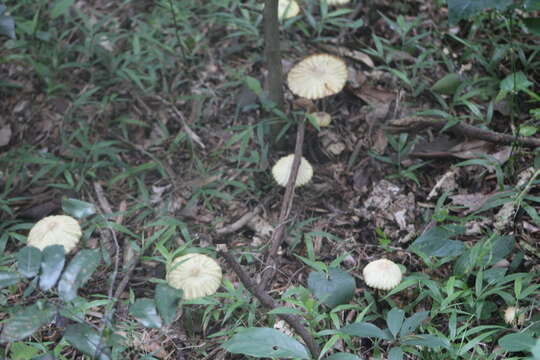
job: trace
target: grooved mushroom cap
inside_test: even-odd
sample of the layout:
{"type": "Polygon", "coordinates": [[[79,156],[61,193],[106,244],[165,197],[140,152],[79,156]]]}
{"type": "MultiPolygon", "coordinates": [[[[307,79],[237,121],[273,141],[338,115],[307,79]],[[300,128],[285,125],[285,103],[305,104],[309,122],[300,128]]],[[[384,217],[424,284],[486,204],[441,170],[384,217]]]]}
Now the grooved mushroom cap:
{"type": "Polygon", "coordinates": [[[390,290],[397,286],[401,282],[402,276],[399,266],[387,259],[381,259],[368,263],[363,270],[363,277],[367,285],[373,288],[383,290],[390,290]]]}
{"type": "Polygon", "coordinates": [[[307,57],[295,65],[289,72],[287,78],[288,85],[291,91],[298,96],[309,99],[317,99],[336,94],[342,90],[346,82],[348,75],[347,68],[345,62],[338,57],[327,54],[316,54],[307,57]]]}
{"type": "Polygon", "coordinates": [[[177,289],[183,289],[183,298],[187,300],[198,298],[213,294],[216,292],[220,285],[222,277],[222,270],[218,263],[210,257],[202,254],[193,253],[175,258],[169,267],[166,278],[169,285],[177,289]]]}
{"type": "Polygon", "coordinates": [[[35,224],[30,231],[27,240],[27,245],[43,250],[48,246],[53,245],[63,245],[66,254],[75,248],[82,234],[80,226],[77,220],[69,216],[61,215],[57,216],[49,216],[42,219],[35,224]]]}
{"type": "Polygon", "coordinates": [[[326,127],[330,125],[332,118],[331,120],[331,115],[325,112],[316,112],[309,114],[314,117],[319,127],[326,127]]]}
{"type": "Polygon", "coordinates": [[[287,19],[291,18],[295,16],[300,12],[300,8],[298,4],[295,0],[279,0],[278,5],[278,14],[280,19],[287,19]]]}
{"type": "MultiPolygon", "coordinates": [[[[290,154],[278,160],[278,162],[273,166],[272,171],[273,176],[276,182],[281,186],[286,186],[290,176],[291,171],[294,158],[294,154],[290,154]]],[[[301,159],[296,180],[295,187],[304,185],[310,181],[313,175],[313,169],[310,163],[302,156],[301,159]]]]}
{"type": "Polygon", "coordinates": [[[522,325],[525,321],[525,314],[518,314],[520,309],[519,308],[519,307],[514,306],[511,306],[507,307],[504,313],[504,320],[507,324],[512,325],[522,325]]]}
{"type": "Polygon", "coordinates": [[[327,0],[327,4],[330,5],[343,5],[348,3],[352,0],[327,0]]]}

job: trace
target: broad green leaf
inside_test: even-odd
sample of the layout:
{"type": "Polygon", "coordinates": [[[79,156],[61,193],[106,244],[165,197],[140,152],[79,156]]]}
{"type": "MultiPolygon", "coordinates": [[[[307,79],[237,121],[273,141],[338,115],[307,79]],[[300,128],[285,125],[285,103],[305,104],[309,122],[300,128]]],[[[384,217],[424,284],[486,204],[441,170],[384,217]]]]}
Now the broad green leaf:
{"type": "Polygon", "coordinates": [[[36,357],[34,357],[30,360],[56,360],[56,359],[53,352],[50,352],[43,354],[36,357]]]}
{"type": "Polygon", "coordinates": [[[388,328],[388,329],[395,339],[402,326],[405,314],[405,312],[404,311],[397,308],[394,308],[388,312],[387,315],[386,320],[388,328]]]}
{"type": "Polygon", "coordinates": [[[536,341],[530,333],[526,332],[518,333],[510,334],[506,335],[499,339],[498,343],[501,347],[507,351],[513,352],[522,351],[529,351],[535,345],[536,341]]]}
{"type": "Polygon", "coordinates": [[[221,346],[232,353],[246,355],[261,358],[289,358],[310,359],[310,355],[304,346],[299,342],[293,338],[275,329],[269,328],[247,328],[237,333],[228,341],[221,346]]]}
{"type": "Polygon", "coordinates": [[[105,347],[106,339],[101,337],[98,332],[88,325],[84,324],[72,324],[67,327],[63,338],[72,346],[83,353],[89,355],[92,359],[107,360],[111,359],[109,350],[105,347]]]}
{"type": "Polygon", "coordinates": [[[456,24],[459,20],[463,19],[467,19],[485,10],[489,9],[493,9],[504,10],[511,5],[513,0],[447,0],[448,8],[448,16],[450,25],[456,24]]]}
{"type": "Polygon", "coordinates": [[[0,288],[6,287],[17,283],[20,281],[20,276],[18,273],[7,271],[0,271],[0,288]]]}
{"type": "Polygon", "coordinates": [[[62,200],[62,208],[64,212],[78,219],[81,219],[95,214],[96,212],[95,206],[93,204],[76,199],[70,198],[66,198],[62,200]]]}
{"type": "Polygon", "coordinates": [[[438,226],[435,226],[424,233],[409,246],[408,250],[430,256],[442,257],[451,256],[457,256],[461,254],[465,248],[463,242],[449,239],[454,234],[446,229],[438,226]]]}
{"type": "Polygon", "coordinates": [[[403,350],[399,347],[392,347],[388,353],[388,360],[402,360],[404,356],[403,350]]]}
{"type": "Polygon", "coordinates": [[[502,236],[503,235],[498,235],[485,245],[490,249],[489,253],[485,255],[479,265],[484,266],[492,265],[496,263],[507,256],[511,252],[514,247],[515,243],[515,239],[512,235],[508,235],[502,236]]]}
{"type": "Polygon", "coordinates": [[[27,307],[11,315],[3,324],[3,328],[0,334],[0,343],[13,342],[21,340],[31,335],[43,325],[50,322],[53,318],[56,312],[56,308],[50,304],[39,301],[35,304],[27,307]]]}
{"type": "Polygon", "coordinates": [[[361,358],[356,355],[348,353],[340,352],[342,353],[335,353],[323,359],[327,360],[361,360],[361,358]]]}
{"type": "Polygon", "coordinates": [[[356,284],[354,278],[346,272],[336,268],[330,268],[327,273],[322,271],[318,272],[310,272],[308,279],[308,287],[320,301],[331,308],[333,308],[339,305],[349,303],[353,296],[356,288],[356,284]]]}
{"type": "Polygon", "coordinates": [[[260,96],[263,94],[263,90],[261,84],[257,79],[250,76],[246,76],[245,81],[246,84],[250,90],[258,96],[260,96]]]}
{"type": "Polygon", "coordinates": [[[530,351],[532,352],[534,359],[535,360],[539,360],[540,358],[540,338],[538,339],[537,339],[535,344],[531,349],[530,351]]]}
{"type": "Polygon", "coordinates": [[[531,136],[537,133],[538,129],[536,126],[526,125],[524,125],[519,127],[519,136],[531,136]]]}
{"type": "Polygon", "coordinates": [[[152,328],[161,328],[162,324],[162,320],[157,311],[155,302],[151,299],[137,299],[134,304],[130,306],[129,312],[145,327],[152,328]]]}
{"type": "Polygon", "coordinates": [[[370,323],[366,322],[356,322],[358,323],[353,323],[346,326],[340,329],[340,332],[353,336],[362,337],[367,337],[380,339],[385,340],[392,340],[392,339],[389,333],[382,330],[376,326],[370,323]]]}
{"type": "Polygon", "coordinates": [[[408,335],[412,332],[416,330],[428,316],[429,312],[428,311],[424,311],[422,312],[418,312],[414,314],[410,317],[405,320],[401,329],[400,334],[401,337],[408,335]]]}
{"type": "Polygon", "coordinates": [[[32,278],[38,274],[41,262],[42,255],[41,251],[37,248],[32,246],[27,246],[18,251],[16,257],[18,270],[24,277],[28,278],[32,278]]]}
{"type": "Polygon", "coordinates": [[[501,90],[508,92],[517,91],[521,90],[526,89],[534,84],[530,81],[529,81],[527,77],[524,73],[520,71],[521,72],[513,73],[507,76],[501,81],[500,86],[501,90]]]}
{"type": "Polygon", "coordinates": [[[42,290],[46,291],[52,288],[56,283],[60,275],[65,263],[65,256],[64,247],[61,245],[53,245],[45,248],[42,253],[41,270],[40,280],[39,285],[42,290]]]}
{"type": "Polygon", "coordinates": [[[431,88],[432,91],[439,94],[452,95],[454,94],[461,83],[461,79],[459,73],[451,73],[446,75],[442,78],[437,81],[431,88]]]}
{"type": "Polygon", "coordinates": [[[99,249],[95,249],[93,250],[82,250],[78,252],[76,256],[72,259],[62,275],[58,284],[58,292],[63,301],[69,302],[76,298],[78,289],[88,281],[100,262],[100,256],[99,249]]]}
{"type": "Polygon", "coordinates": [[[164,324],[167,325],[171,324],[178,310],[179,302],[183,295],[182,290],[177,289],[170,286],[164,283],[161,283],[156,286],[155,298],[154,298],[157,310],[162,319],[164,324]]]}
{"type": "Polygon", "coordinates": [[[10,352],[9,350],[10,359],[15,360],[23,360],[32,359],[40,350],[33,346],[28,345],[23,342],[15,342],[10,345],[10,352]]]}
{"type": "Polygon", "coordinates": [[[433,335],[409,335],[400,339],[402,344],[419,346],[423,346],[431,348],[441,347],[446,348],[450,348],[450,343],[447,339],[443,338],[433,335]]]}

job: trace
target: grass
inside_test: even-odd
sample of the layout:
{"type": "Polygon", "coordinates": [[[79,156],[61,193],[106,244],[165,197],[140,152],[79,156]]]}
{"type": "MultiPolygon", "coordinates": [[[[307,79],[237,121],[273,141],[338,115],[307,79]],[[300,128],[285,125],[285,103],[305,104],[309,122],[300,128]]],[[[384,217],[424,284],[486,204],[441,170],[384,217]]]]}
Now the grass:
{"type": "MultiPolygon", "coordinates": [[[[330,159],[320,146],[317,129],[307,129],[305,154],[317,169],[313,184],[297,190],[282,252],[283,263],[269,293],[284,306],[269,312],[254,298],[222,260],[225,276],[218,294],[184,303],[171,325],[152,329],[141,325],[129,310],[139,299],[154,299],[156,286],[163,281],[167,262],[181,252],[198,250],[217,258],[216,247],[225,243],[254,279],[261,271],[269,240],[248,226],[223,237],[214,232],[260,204],[263,218],[275,226],[282,195],[268,173],[280,154],[267,145],[268,123],[263,88],[261,5],[255,1],[240,2],[227,0],[90,3],[67,1],[22,1],[4,3],[17,25],[17,39],[0,38],[0,125],[0,129],[9,124],[12,134],[0,157],[0,327],[21,310],[46,299],[56,307],[54,321],[45,321],[33,333],[6,344],[0,357],[29,360],[52,353],[58,359],[87,358],[102,345],[110,348],[109,358],[251,358],[226,351],[232,339],[242,339],[242,328],[275,328],[281,312],[301,315],[326,357],[344,351],[362,358],[415,359],[513,359],[538,358],[540,350],[531,351],[540,332],[538,308],[538,179],[537,166],[522,182],[524,171],[536,163],[536,151],[514,145],[506,162],[485,150],[466,159],[449,156],[426,161],[409,156],[424,142],[445,140],[439,133],[382,134],[383,152],[372,151],[372,126],[352,118],[363,109],[375,109],[384,103],[369,103],[354,93],[362,90],[350,80],[351,89],[321,104],[335,117],[331,129],[347,145],[344,154],[330,159]],[[42,216],[63,213],[79,213],[83,229],[82,247],[97,249],[103,260],[74,301],[64,301],[58,291],[41,291],[37,278],[11,279],[22,262],[16,256],[26,243],[28,231],[42,216]],[[374,184],[389,179],[404,195],[412,193],[417,206],[406,220],[416,231],[409,244],[398,241],[404,236],[394,217],[377,208],[370,219],[360,211],[374,184]],[[355,279],[354,297],[333,309],[313,295],[307,280],[311,272],[325,272],[329,267],[339,267],[355,279]],[[387,293],[375,292],[362,282],[361,270],[370,260],[387,256],[401,265],[405,277],[398,287],[387,293]],[[457,180],[460,187],[444,190],[437,199],[425,199],[435,184],[454,164],[464,170],[457,180]],[[77,345],[65,326],[75,326],[89,338],[101,333],[101,341],[77,345]],[[130,261],[137,261],[118,303],[109,296],[125,275],[130,261]],[[518,306],[525,323],[505,324],[502,313],[507,306],[518,306]],[[456,203],[451,196],[459,195],[487,195],[471,205],[456,203]],[[500,229],[494,226],[508,206],[507,222],[500,229]],[[364,332],[346,327],[354,323],[363,324],[364,332]],[[249,99],[240,107],[242,90],[249,99]]],[[[387,93],[404,92],[397,114],[425,113],[517,136],[521,127],[538,128],[539,40],[526,32],[519,12],[488,12],[450,29],[441,11],[443,4],[413,3],[404,8],[376,3],[355,15],[355,6],[337,8],[306,0],[303,15],[281,23],[285,62],[292,64],[325,42],[365,53],[375,62],[375,68],[347,59],[358,80],[387,93]],[[431,89],[433,85],[447,74],[459,74],[459,83],[448,95],[431,89]]],[[[301,113],[291,106],[291,118],[301,113]]]]}

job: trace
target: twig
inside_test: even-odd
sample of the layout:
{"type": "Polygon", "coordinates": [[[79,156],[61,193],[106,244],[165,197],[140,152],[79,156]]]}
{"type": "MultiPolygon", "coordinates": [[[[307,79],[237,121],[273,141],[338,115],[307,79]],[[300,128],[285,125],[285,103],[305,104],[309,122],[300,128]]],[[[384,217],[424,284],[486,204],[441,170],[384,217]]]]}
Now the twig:
{"type": "MultiPolygon", "coordinates": [[[[527,147],[540,147],[540,138],[517,136],[508,134],[504,134],[489,130],[483,129],[464,123],[458,123],[447,129],[451,133],[498,144],[507,145],[518,144],[527,147]]],[[[422,128],[428,127],[432,127],[439,130],[443,128],[447,125],[447,120],[433,117],[413,116],[393,120],[385,126],[385,130],[392,132],[410,132],[417,131],[422,128]]]]}
{"type": "MultiPolygon", "coordinates": [[[[274,309],[278,307],[274,299],[252,281],[249,276],[245,273],[240,265],[236,261],[233,255],[227,252],[219,252],[225,259],[229,265],[238,276],[246,288],[266,307],[270,309],[274,309]]],[[[311,353],[314,359],[319,358],[320,350],[318,345],[307,329],[303,326],[301,317],[296,315],[286,314],[278,314],[278,316],[288,323],[303,340],[311,353]]]]}
{"type": "Polygon", "coordinates": [[[305,128],[305,123],[302,121],[298,126],[293,164],[286,188],[285,194],[283,198],[280,213],[279,222],[277,227],[272,235],[271,242],[271,247],[266,258],[266,265],[259,287],[261,291],[264,291],[270,280],[271,281],[275,274],[277,266],[277,252],[283,240],[286,222],[289,216],[292,205],[297,175],[301,160],[305,128]]]}
{"type": "Polygon", "coordinates": [[[253,211],[250,211],[245,214],[239,219],[235,222],[233,223],[218,229],[216,229],[216,233],[221,234],[219,235],[228,234],[234,232],[235,232],[243,227],[260,212],[261,208],[260,207],[256,207],[253,211]]]}

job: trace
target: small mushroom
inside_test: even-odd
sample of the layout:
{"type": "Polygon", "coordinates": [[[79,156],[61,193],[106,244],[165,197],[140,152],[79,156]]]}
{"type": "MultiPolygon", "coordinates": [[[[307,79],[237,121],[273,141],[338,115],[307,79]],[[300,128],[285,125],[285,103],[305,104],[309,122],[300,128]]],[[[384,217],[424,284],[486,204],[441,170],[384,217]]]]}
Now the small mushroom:
{"type": "MultiPolygon", "coordinates": [[[[284,187],[287,185],[290,175],[294,158],[294,153],[286,156],[279,159],[277,163],[273,166],[272,171],[273,176],[275,180],[279,185],[284,187]]],[[[313,175],[313,169],[310,163],[303,157],[301,157],[300,166],[299,165],[295,186],[300,186],[304,185],[310,181],[313,175]]]]}
{"type": "Polygon", "coordinates": [[[69,216],[63,215],[58,215],[56,216],[49,216],[42,219],[35,224],[30,230],[27,241],[27,245],[43,250],[48,246],[55,245],[63,245],[66,254],[74,249],[82,236],[81,228],[77,220],[69,216]]]}
{"type": "Polygon", "coordinates": [[[296,0],[279,0],[278,5],[278,14],[279,18],[285,20],[294,17],[299,14],[300,10],[300,8],[296,0]]]}
{"type": "Polygon", "coordinates": [[[370,262],[363,270],[363,277],[367,285],[373,288],[381,290],[390,290],[396,287],[401,282],[402,274],[398,265],[391,261],[385,258],[370,262]]]}
{"type": "MultiPolygon", "coordinates": [[[[348,3],[352,0],[327,0],[327,4],[330,6],[335,5],[343,5],[348,3]]],[[[320,0],[322,1],[324,0],[320,0]]]]}
{"type": "Polygon", "coordinates": [[[287,78],[289,88],[295,95],[309,99],[319,99],[336,94],[342,90],[346,82],[348,75],[346,64],[341,58],[327,54],[314,54],[303,59],[289,71],[287,78]]]}
{"type": "Polygon", "coordinates": [[[508,307],[507,307],[504,313],[504,321],[509,325],[515,326],[516,325],[523,325],[525,321],[525,314],[523,313],[519,314],[520,310],[519,307],[514,306],[510,306],[508,307]]]}
{"type": "Polygon", "coordinates": [[[332,120],[331,115],[326,112],[314,112],[310,114],[310,115],[314,117],[319,127],[326,127],[330,125],[331,121],[332,120]]]}
{"type": "Polygon", "coordinates": [[[187,300],[198,298],[210,295],[216,292],[220,285],[222,277],[222,270],[218,263],[213,259],[206,255],[196,253],[192,253],[175,258],[170,265],[166,277],[168,284],[172,287],[183,290],[183,298],[187,300]]]}

